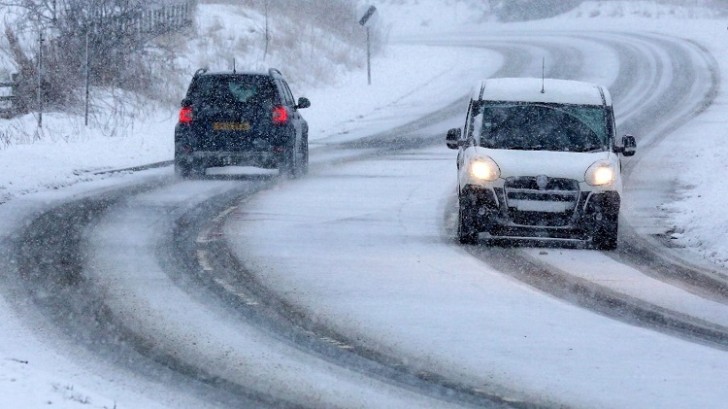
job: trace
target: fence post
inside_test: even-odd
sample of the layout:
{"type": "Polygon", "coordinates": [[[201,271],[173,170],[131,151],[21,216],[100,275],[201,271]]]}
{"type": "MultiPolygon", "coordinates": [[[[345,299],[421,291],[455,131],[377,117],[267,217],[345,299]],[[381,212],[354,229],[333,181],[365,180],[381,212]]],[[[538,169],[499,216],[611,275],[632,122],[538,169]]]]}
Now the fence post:
{"type": "Polygon", "coordinates": [[[43,82],[43,44],[44,40],[42,30],[39,33],[39,42],[38,65],[38,123],[38,127],[42,128],[43,102],[42,88],[43,82]]]}
{"type": "Polygon", "coordinates": [[[85,61],[86,70],[85,75],[85,126],[88,126],[90,95],[90,67],[89,44],[89,33],[87,30],[86,35],[85,54],[86,52],[85,61]]]}

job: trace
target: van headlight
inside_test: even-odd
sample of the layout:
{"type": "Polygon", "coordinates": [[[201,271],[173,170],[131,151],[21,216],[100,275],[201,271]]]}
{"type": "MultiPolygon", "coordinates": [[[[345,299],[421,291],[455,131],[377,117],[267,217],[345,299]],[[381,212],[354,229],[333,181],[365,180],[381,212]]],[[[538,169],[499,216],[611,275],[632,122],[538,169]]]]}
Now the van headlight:
{"type": "Polygon", "coordinates": [[[501,173],[499,166],[495,162],[494,160],[489,157],[480,157],[471,161],[469,167],[469,172],[472,177],[480,181],[489,182],[495,181],[500,177],[501,173]]]}
{"type": "Polygon", "coordinates": [[[592,186],[603,186],[612,184],[616,179],[617,174],[615,168],[610,162],[602,161],[598,161],[591,165],[587,170],[585,174],[585,179],[586,183],[592,186]]]}

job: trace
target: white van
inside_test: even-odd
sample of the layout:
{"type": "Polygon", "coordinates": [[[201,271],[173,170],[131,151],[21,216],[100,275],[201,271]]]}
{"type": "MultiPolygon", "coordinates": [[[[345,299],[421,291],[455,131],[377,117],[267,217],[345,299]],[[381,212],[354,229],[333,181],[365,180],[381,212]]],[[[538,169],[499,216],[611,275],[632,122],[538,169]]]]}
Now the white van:
{"type": "Polygon", "coordinates": [[[615,122],[611,96],[604,87],[582,82],[552,79],[502,78],[485,80],[475,88],[468,109],[464,129],[451,129],[447,135],[447,147],[459,150],[457,159],[459,207],[458,220],[458,240],[465,245],[477,243],[481,233],[490,238],[568,239],[589,241],[598,249],[610,250],[617,248],[618,220],[622,191],[620,155],[631,156],[635,154],[636,142],[633,136],[625,135],[619,145],[615,143],[615,122]]]}

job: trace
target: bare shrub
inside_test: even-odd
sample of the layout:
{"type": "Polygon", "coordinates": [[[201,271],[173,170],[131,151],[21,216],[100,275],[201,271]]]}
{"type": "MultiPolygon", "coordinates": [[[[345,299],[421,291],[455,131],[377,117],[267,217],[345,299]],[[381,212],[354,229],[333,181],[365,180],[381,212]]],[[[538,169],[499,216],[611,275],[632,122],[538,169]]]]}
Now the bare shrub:
{"type": "Polygon", "coordinates": [[[189,15],[196,5],[196,1],[186,0],[160,8],[162,3],[137,0],[13,0],[3,3],[19,11],[20,15],[14,27],[7,27],[6,32],[14,60],[20,71],[22,105],[30,109],[34,108],[38,84],[38,60],[43,60],[43,81],[41,86],[44,103],[54,107],[64,107],[79,102],[76,92],[85,80],[87,69],[91,83],[98,86],[107,86],[141,92],[149,89],[154,82],[151,68],[147,63],[147,52],[153,40],[171,31],[178,30],[189,24],[189,15]],[[38,42],[22,44],[15,32],[32,32],[45,35],[45,40],[39,48],[38,42]],[[87,46],[89,58],[88,67],[86,63],[87,46]]]}
{"type": "MultiPolygon", "coordinates": [[[[264,14],[266,24],[257,23],[235,34],[221,22],[213,24],[197,35],[194,21],[173,29],[164,25],[157,29],[147,26],[143,17],[163,5],[183,3],[196,6],[197,0],[0,0],[0,5],[16,8],[20,17],[5,29],[8,51],[20,73],[21,113],[37,110],[38,80],[38,32],[43,31],[47,37],[43,47],[44,80],[41,88],[45,108],[79,113],[85,96],[83,92],[86,74],[86,42],[88,37],[90,61],[89,69],[91,85],[94,91],[113,89],[126,90],[161,102],[177,104],[192,72],[199,67],[232,68],[232,59],[239,55],[238,67],[258,68],[277,65],[295,82],[310,84],[329,81],[341,70],[364,66],[366,40],[365,31],[358,23],[357,1],[353,0],[202,0],[206,3],[227,4],[239,9],[246,21],[259,21],[264,14]],[[203,39],[196,48],[190,48],[194,38],[203,39]]],[[[112,117],[112,123],[129,114],[117,115],[120,108],[110,107],[107,100],[100,102],[98,97],[91,106],[91,119],[106,129],[111,129],[111,123],[99,117],[99,111],[112,117]]],[[[375,49],[384,39],[384,35],[374,29],[375,49]]],[[[121,93],[120,98],[135,106],[131,93],[121,93]]]]}
{"type": "Polygon", "coordinates": [[[0,149],[7,148],[11,143],[11,139],[10,135],[7,131],[1,130],[0,131],[0,149]]]}

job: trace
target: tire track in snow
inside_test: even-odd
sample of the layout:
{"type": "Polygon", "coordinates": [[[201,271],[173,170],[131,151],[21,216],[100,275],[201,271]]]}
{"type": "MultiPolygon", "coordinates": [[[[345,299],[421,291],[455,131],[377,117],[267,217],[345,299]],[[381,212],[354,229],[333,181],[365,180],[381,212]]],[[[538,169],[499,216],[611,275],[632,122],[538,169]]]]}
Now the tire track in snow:
{"type": "MultiPolygon", "coordinates": [[[[619,119],[621,127],[636,129],[646,132],[641,139],[644,144],[642,154],[662,142],[671,131],[702,112],[715,98],[719,84],[716,61],[700,46],[683,40],[654,35],[629,35],[609,33],[580,36],[604,41],[617,50],[622,61],[619,75],[613,86],[615,101],[623,100],[624,107],[615,102],[616,108],[627,115],[619,119]],[[710,73],[707,84],[692,64],[700,59],[710,73]],[[651,77],[650,83],[643,83],[646,77],[651,77]]],[[[581,277],[577,274],[535,259],[524,250],[509,248],[494,248],[472,247],[469,252],[484,262],[538,289],[586,308],[636,325],[645,326],[672,335],[726,350],[728,349],[728,326],[657,304],[645,297],[636,298],[611,287],[581,277]]],[[[607,253],[617,263],[626,264],[661,283],[685,290],[688,294],[727,304],[728,281],[723,273],[696,265],[674,256],[658,242],[638,235],[628,223],[622,220],[621,245],[617,252],[607,253]]],[[[627,179],[637,164],[637,160],[625,162],[625,175],[627,179]]],[[[448,211],[447,220],[454,216],[448,211]]],[[[456,207],[454,200],[449,209],[456,207]]]]}
{"type": "MultiPolygon", "coordinates": [[[[19,239],[15,244],[17,256],[13,259],[21,271],[17,277],[28,297],[49,321],[55,324],[64,335],[104,360],[115,361],[124,368],[144,374],[151,379],[167,379],[173,384],[177,384],[199,396],[208,398],[212,406],[242,404],[246,406],[285,408],[305,408],[306,406],[274,396],[214,374],[214,368],[199,367],[194,363],[179,357],[175,352],[162,349],[150,334],[136,332],[120,314],[125,312],[116,310],[109,305],[104,293],[105,283],[98,277],[90,278],[84,269],[94,266],[85,266],[87,251],[82,238],[84,229],[91,228],[105,214],[123,200],[130,200],[148,187],[140,186],[138,190],[121,190],[72,202],[49,210],[37,218],[24,230],[18,233],[19,239]],[[60,272],[56,266],[63,266],[60,272]]],[[[489,395],[485,392],[466,389],[430,373],[409,374],[405,367],[394,365],[372,353],[368,356],[356,354],[335,336],[320,336],[326,330],[321,328],[314,347],[326,351],[331,346],[346,351],[348,355],[374,361],[375,365],[388,367],[389,373],[369,376],[402,386],[407,390],[413,389],[424,395],[440,395],[443,402],[455,402],[464,406],[521,408],[540,407],[526,402],[512,402],[508,397],[489,395]]],[[[299,345],[300,348],[316,355],[321,355],[321,351],[311,351],[314,346],[299,345]]],[[[246,299],[245,304],[249,306],[256,305],[257,301],[246,299]]],[[[412,141],[400,147],[410,146],[412,141]]]]}

